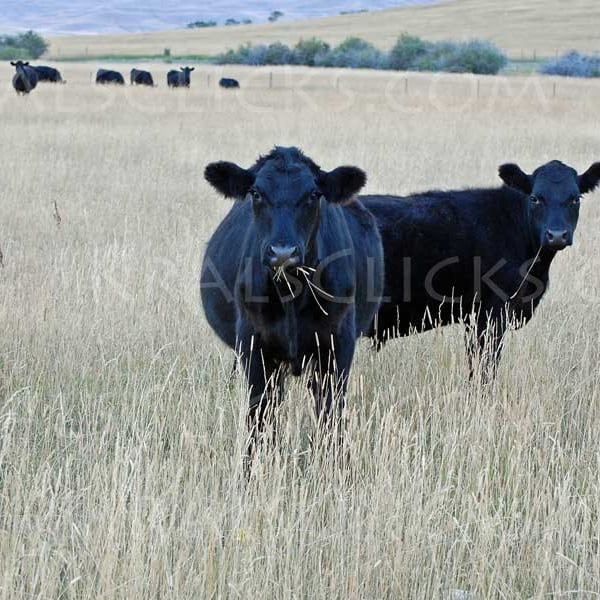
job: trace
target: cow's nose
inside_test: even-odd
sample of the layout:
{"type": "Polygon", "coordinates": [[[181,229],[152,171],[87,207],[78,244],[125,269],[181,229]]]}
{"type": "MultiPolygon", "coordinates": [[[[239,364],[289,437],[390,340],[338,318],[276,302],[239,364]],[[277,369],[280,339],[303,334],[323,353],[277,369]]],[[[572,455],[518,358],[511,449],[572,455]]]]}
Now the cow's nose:
{"type": "Polygon", "coordinates": [[[297,266],[300,262],[300,252],[298,246],[284,246],[270,245],[267,249],[267,258],[269,266],[276,268],[297,266]]]}
{"type": "Polygon", "coordinates": [[[567,230],[556,230],[550,229],[546,231],[545,236],[546,245],[555,248],[563,248],[569,244],[569,234],[567,230]]]}

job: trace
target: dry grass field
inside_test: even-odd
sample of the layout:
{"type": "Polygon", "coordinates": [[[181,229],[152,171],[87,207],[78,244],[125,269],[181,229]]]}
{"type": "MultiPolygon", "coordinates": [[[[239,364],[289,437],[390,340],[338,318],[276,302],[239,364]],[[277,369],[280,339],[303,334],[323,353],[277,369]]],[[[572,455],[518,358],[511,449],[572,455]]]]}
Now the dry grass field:
{"type": "Polygon", "coordinates": [[[99,56],[113,54],[146,55],[161,54],[165,47],[170,48],[173,55],[199,54],[212,55],[246,42],[267,43],[278,41],[294,44],[301,38],[308,38],[315,35],[335,45],[350,35],[360,36],[386,49],[391,47],[403,31],[433,40],[485,38],[494,41],[513,58],[530,57],[535,52],[538,57],[553,57],[556,53],[575,48],[582,51],[599,51],[597,30],[592,24],[600,22],[600,4],[594,0],[530,0],[526,2],[519,0],[447,0],[431,5],[404,7],[363,14],[345,15],[300,21],[190,30],[178,30],[155,33],[57,37],[51,39],[50,57],[55,58],[74,56],[99,56]]]}
{"type": "MultiPolygon", "coordinates": [[[[90,84],[90,65],[64,65],[67,86],[40,86],[28,98],[17,97],[5,82],[0,89],[1,172],[0,207],[0,598],[7,599],[387,598],[411,600],[597,598],[600,585],[600,193],[585,198],[574,246],[559,255],[551,270],[552,288],[527,328],[510,334],[497,382],[489,389],[469,382],[461,328],[450,328],[393,342],[377,355],[362,341],[351,376],[347,416],[347,464],[342,468],[325,450],[308,443],[314,428],[310,399],[302,381],[290,381],[277,449],[260,456],[253,479],[246,486],[242,471],[247,395],[241,377],[228,383],[232,357],[209,330],[200,308],[197,279],[205,242],[230,205],[211,191],[201,176],[207,162],[223,158],[247,165],[275,144],[298,145],[325,168],[354,163],[369,172],[368,192],[406,192],[426,189],[498,184],[497,165],[511,159],[529,170],[555,157],[583,170],[600,157],[600,83],[518,77],[478,79],[461,76],[410,75],[407,89],[403,74],[276,69],[268,90],[269,70],[227,70],[242,81],[243,90],[225,93],[214,86],[219,69],[200,66],[193,74],[191,90],[168,90],[160,73],[158,89],[100,88],[90,84]]],[[[9,82],[9,68],[0,65],[0,81],[9,82]]]]}

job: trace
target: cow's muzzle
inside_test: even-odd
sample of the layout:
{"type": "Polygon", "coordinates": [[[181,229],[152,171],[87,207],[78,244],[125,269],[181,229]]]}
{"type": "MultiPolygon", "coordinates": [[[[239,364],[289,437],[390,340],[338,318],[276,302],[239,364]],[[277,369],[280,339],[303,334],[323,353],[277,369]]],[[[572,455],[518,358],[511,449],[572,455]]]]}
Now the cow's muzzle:
{"type": "Polygon", "coordinates": [[[270,245],[266,248],[265,257],[265,261],[266,265],[274,269],[281,268],[293,268],[299,266],[301,262],[301,256],[300,249],[296,246],[282,246],[270,245]]]}
{"type": "Polygon", "coordinates": [[[572,244],[572,234],[566,229],[557,230],[555,229],[547,229],[544,235],[543,245],[556,250],[561,250],[572,244]]]}

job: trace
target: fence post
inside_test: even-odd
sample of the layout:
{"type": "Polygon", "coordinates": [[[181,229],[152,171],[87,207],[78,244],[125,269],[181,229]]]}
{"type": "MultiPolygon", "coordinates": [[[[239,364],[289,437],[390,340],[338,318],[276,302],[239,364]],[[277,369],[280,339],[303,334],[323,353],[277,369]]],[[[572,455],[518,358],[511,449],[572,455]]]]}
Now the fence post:
{"type": "Polygon", "coordinates": [[[480,81],[481,80],[477,79],[477,98],[481,97],[480,96],[480,81]]]}
{"type": "Polygon", "coordinates": [[[557,92],[557,85],[555,81],[553,84],[553,98],[556,98],[557,92]]]}
{"type": "Polygon", "coordinates": [[[271,70],[269,78],[269,88],[272,88],[273,86],[273,73],[271,70]]]}
{"type": "Polygon", "coordinates": [[[408,77],[405,77],[404,80],[404,89],[405,95],[408,95],[408,77]]]}

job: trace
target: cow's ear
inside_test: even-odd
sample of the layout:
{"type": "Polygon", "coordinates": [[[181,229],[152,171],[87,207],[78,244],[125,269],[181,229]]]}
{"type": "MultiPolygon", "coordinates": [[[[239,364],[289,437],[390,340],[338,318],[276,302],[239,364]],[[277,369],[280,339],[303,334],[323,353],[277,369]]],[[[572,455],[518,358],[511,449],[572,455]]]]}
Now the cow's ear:
{"type": "Polygon", "coordinates": [[[578,183],[580,191],[583,194],[593,191],[598,185],[600,181],[600,162],[595,162],[597,163],[592,164],[589,169],[578,177],[578,183]]]}
{"type": "Polygon", "coordinates": [[[499,169],[499,175],[506,185],[527,194],[531,193],[533,185],[532,177],[521,170],[521,168],[516,164],[508,163],[500,166],[499,169]]]}
{"type": "Polygon", "coordinates": [[[192,71],[196,70],[195,69],[195,67],[193,67],[189,70],[192,71]]]}
{"type": "Polygon", "coordinates": [[[365,172],[358,168],[353,166],[341,166],[330,172],[321,172],[319,179],[319,183],[322,191],[328,201],[334,203],[345,203],[350,201],[362,188],[365,184],[367,178],[365,172]]]}
{"type": "Polygon", "coordinates": [[[12,61],[9,63],[13,66],[16,66],[17,64],[16,62],[12,61]]]}
{"type": "Polygon", "coordinates": [[[29,62],[28,61],[26,62],[22,63],[27,66],[29,66],[29,62]]]}
{"type": "Polygon", "coordinates": [[[254,182],[254,175],[248,171],[231,162],[220,161],[220,162],[211,163],[205,168],[204,177],[215,189],[227,198],[238,199],[243,199],[254,182]]]}

